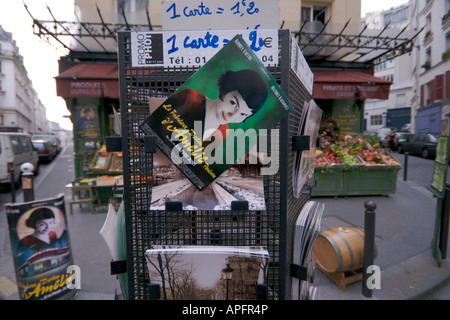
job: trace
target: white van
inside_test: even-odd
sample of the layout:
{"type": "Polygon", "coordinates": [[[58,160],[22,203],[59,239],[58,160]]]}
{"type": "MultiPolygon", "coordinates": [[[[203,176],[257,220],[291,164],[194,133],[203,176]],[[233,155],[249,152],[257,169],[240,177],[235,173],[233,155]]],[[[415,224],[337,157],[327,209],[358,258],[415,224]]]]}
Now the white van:
{"type": "Polygon", "coordinates": [[[9,168],[14,168],[14,178],[15,182],[19,182],[21,172],[20,167],[23,163],[28,162],[32,164],[35,168],[34,172],[36,176],[39,172],[38,156],[31,142],[31,138],[28,134],[11,132],[0,132],[0,184],[10,184],[11,182],[10,175],[8,171],[9,168]]]}

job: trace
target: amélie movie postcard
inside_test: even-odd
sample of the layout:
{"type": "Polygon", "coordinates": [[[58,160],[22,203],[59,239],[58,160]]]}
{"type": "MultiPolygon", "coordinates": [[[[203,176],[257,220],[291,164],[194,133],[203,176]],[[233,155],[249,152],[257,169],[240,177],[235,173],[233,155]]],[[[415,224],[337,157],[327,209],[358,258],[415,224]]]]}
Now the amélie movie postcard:
{"type": "Polygon", "coordinates": [[[246,158],[246,154],[257,142],[259,137],[269,137],[268,132],[293,108],[285,94],[267,69],[240,35],[237,35],[219,51],[168,98],[141,124],[140,129],[147,134],[156,136],[158,147],[199,190],[203,190],[236,162],[246,158]]]}

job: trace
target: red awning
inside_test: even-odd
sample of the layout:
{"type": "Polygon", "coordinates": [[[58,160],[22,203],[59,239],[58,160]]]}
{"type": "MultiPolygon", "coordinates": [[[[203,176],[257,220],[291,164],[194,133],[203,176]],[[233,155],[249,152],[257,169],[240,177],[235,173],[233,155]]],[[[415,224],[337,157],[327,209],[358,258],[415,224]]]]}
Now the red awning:
{"type": "Polygon", "coordinates": [[[314,99],[354,99],[356,92],[360,99],[388,99],[390,86],[391,82],[382,79],[374,76],[368,73],[357,71],[320,70],[313,70],[314,76],[314,88],[313,95],[314,99]]]}
{"type": "Polygon", "coordinates": [[[115,98],[119,98],[118,66],[114,64],[95,64],[81,63],[83,64],[78,64],[59,74],[56,78],[57,95],[65,98],[76,97],[98,97],[102,98],[106,97],[115,98]]]}

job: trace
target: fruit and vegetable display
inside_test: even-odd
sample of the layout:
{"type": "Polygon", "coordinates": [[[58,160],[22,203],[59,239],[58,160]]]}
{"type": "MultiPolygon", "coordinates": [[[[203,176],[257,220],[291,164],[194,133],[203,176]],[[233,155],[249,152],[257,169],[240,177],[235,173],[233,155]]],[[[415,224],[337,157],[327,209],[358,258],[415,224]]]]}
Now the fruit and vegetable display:
{"type": "Polygon", "coordinates": [[[81,177],[72,181],[72,184],[75,186],[92,185],[96,185],[96,178],[81,177]]]}
{"type": "Polygon", "coordinates": [[[123,172],[123,152],[107,152],[105,143],[94,153],[94,155],[86,171],[97,173],[119,173],[123,172]]]}
{"type": "Polygon", "coordinates": [[[377,136],[357,134],[347,135],[341,135],[336,133],[331,135],[327,132],[322,132],[320,147],[316,149],[316,153],[315,166],[319,167],[342,166],[400,166],[397,160],[391,155],[389,150],[381,147],[377,136]]]}
{"type": "Polygon", "coordinates": [[[389,149],[383,148],[379,137],[375,135],[361,134],[341,134],[340,129],[336,122],[331,119],[322,120],[319,131],[320,137],[319,144],[316,148],[316,153],[314,175],[315,185],[311,192],[312,196],[344,196],[367,195],[385,195],[395,193],[396,189],[397,176],[401,166],[389,149]]]}
{"type": "Polygon", "coordinates": [[[123,167],[122,152],[112,152],[111,155],[111,160],[110,165],[108,171],[111,172],[121,172],[123,171],[123,167]]]}

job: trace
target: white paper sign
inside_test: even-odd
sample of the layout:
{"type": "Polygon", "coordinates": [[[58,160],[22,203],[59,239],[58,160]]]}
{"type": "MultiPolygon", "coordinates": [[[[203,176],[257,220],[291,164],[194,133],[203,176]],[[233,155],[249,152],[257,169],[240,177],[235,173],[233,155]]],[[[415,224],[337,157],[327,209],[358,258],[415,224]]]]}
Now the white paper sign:
{"type": "Polygon", "coordinates": [[[299,47],[294,35],[292,35],[291,38],[291,68],[298,77],[310,94],[312,94],[313,89],[313,85],[314,75],[310,68],[299,47]]]}
{"type": "Polygon", "coordinates": [[[211,30],[189,31],[137,31],[131,32],[132,67],[166,66],[200,66],[204,64],[237,34],[241,35],[265,66],[278,64],[278,30],[272,29],[256,30],[211,30]]]}
{"type": "Polygon", "coordinates": [[[162,2],[162,22],[163,30],[184,30],[221,29],[278,29],[278,20],[279,8],[277,0],[171,0],[162,2]]]}

